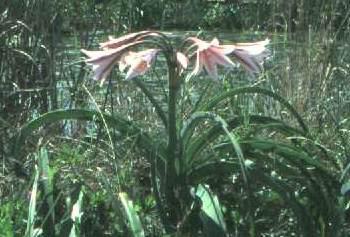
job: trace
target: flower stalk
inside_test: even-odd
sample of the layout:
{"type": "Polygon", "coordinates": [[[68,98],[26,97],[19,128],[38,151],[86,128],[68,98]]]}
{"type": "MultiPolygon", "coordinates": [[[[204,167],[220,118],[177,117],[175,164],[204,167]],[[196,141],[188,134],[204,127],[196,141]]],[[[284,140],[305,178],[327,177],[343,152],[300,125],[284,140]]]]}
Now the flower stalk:
{"type": "MultiPolygon", "coordinates": [[[[176,195],[175,193],[177,188],[178,173],[176,171],[176,163],[179,163],[179,151],[177,125],[177,112],[176,108],[177,98],[178,91],[180,87],[180,82],[178,74],[176,72],[177,66],[175,58],[175,53],[170,51],[167,61],[168,67],[169,84],[168,115],[168,150],[168,158],[166,168],[166,196],[169,202],[169,210],[177,210],[177,212],[180,210],[176,195]]],[[[180,219],[181,214],[169,212],[172,223],[177,223],[180,219]]]]}

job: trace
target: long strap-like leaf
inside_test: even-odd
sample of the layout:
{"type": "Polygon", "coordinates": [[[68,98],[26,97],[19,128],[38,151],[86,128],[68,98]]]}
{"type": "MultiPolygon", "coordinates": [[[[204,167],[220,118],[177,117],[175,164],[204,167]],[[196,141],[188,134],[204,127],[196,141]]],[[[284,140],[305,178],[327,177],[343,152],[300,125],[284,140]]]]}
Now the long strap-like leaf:
{"type": "Polygon", "coordinates": [[[225,100],[230,98],[234,98],[236,95],[243,94],[260,94],[268,96],[274,99],[284,106],[286,107],[297,120],[302,129],[307,133],[308,133],[308,129],[306,125],[301,117],[290,103],[286,100],[277,94],[269,90],[258,87],[243,87],[241,88],[235,89],[221,94],[217,96],[210,100],[210,101],[199,108],[198,111],[210,111],[215,107],[221,102],[225,100]]]}
{"type": "MultiPolygon", "coordinates": [[[[201,122],[203,122],[203,118],[198,114],[194,114],[189,120],[187,124],[184,128],[181,134],[182,134],[183,142],[185,146],[186,158],[189,162],[192,162],[200,151],[224,133],[222,130],[220,125],[216,125],[204,132],[199,136],[192,141],[189,139],[192,135],[195,128],[201,122]]],[[[296,135],[296,134],[301,136],[304,134],[302,131],[289,126],[279,120],[268,117],[256,115],[252,115],[248,118],[250,124],[264,125],[268,125],[272,127],[277,131],[287,136],[296,135]]],[[[245,117],[240,116],[230,119],[227,123],[230,130],[238,127],[244,124],[245,117]]]]}
{"type": "MultiPolygon", "coordinates": [[[[115,115],[102,114],[96,111],[87,110],[81,109],[72,109],[70,110],[59,110],[46,113],[24,125],[20,130],[13,147],[13,154],[16,159],[20,159],[22,148],[27,137],[31,135],[35,131],[45,125],[61,121],[74,119],[77,120],[98,121],[102,119],[101,116],[103,116],[103,118],[108,125],[115,128],[124,135],[138,135],[138,145],[147,151],[152,152],[152,149],[155,149],[154,143],[149,135],[130,121],[127,120],[119,116],[115,115]]],[[[160,157],[164,157],[162,152],[161,147],[157,147],[158,151],[156,154],[160,157]]]]}

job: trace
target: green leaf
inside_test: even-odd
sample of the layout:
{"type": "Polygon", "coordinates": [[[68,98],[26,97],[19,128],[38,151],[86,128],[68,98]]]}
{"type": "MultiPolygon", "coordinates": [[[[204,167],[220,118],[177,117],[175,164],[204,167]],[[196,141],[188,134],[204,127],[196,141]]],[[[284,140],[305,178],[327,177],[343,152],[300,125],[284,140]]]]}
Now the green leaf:
{"type": "MultiPolygon", "coordinates": [[[[303,204],[294,196],[295,188],[287,182],[281,179],[275,178],[268,174],[270,173],[261,166],[254,166],[249,174],[250,182],[255,182],[255,180],[262,184],[264,186],[269,187],[274,191],[285,201],[286,207],[291,208],[297,217],[299,225],[302,229],[300,230],[304,233],[308,233],[304,236],[313,236],[309,234],[315,231],[315,227],[312,219],[308,210],[305,205],[309,204],[303,204]]],[[[232,162],[227,162],[219,161],[206,164],[199,167],[190,174],[191,179],[195,182],[201,180],[206,181],[202,179],[209,173],[219,173],[223,176],[228,176],[233,173],[240,168],[238,163],[232,162]]],[[[320,202],[317,200],[313,203],[317,204],[320,202]]]]}
{"type": "Polygon", "coordinates": [[[14,221],[12,220],[13,216],[13,211],[15,204],[16,203],[8,202],[5,204],[1,204],[0,207],[0,236],[5,237],[12,237],[14,236],[13,229],[13,223],[14,221]]]}
{"type": "Polygon", "coordinates": [[[82,187],[79,193],[79,195],[78,200],[74,204],[72,208],[71,214],[71,218],[73,222],[73,225],[69,235],[69,237],[79,237],[80,235],[81,218],[83,214],[82,209],[84,192],[84,188],[82,187]]]}
{"type": "Polygon", "coordinates": [[[31,192],[29,207],[28,213],[27,226],[25,236],[28,237],[32,237],[36,236],[37,231],[34,228],[35,224],[36,210],[37,192],[38,188],[39,172],[39,170],[37,166],[35,164],[35,169],[34,180],[31,192]]]}
{"type": "MultiPolygon", "coordinates": [[[[195,113],[188,121],[182,132],[184,144],[186,145],[186,159],[191,162],[196,159],[197,155],[201,150],[206,148],[208,144],[212,142],[216,139],[221,135],[225,133],[222,128],[220,124],[214,126],[197,137],[190,142],[190,137],[192,134],[196,125],[201,121],[203,121],[203,117],[199,117],[199,113],[195,113]]],[[[301,135],[304,133],[297,129],[291,127],[285,124],[281,121],[273,118],[263,116],[253,115],[249,115],[249,124],[254,125],[264,126],[268,126],[275,131],[278,131],[283,134],[289,136],[296,134],[301,135]]],[[[241,126],[244,125],[244,117],[241,116],[232,118],[227,121],[228,126],[228,130],[232,130],[241,126]]]]}
{"type": "Polygon", "coordinates": [[[217,237],[222,236],[226,236],[226,225],[223,216],[222,209],[217,196],[212,193],[209,189],[209,187],[201,184],[198,184],[196,192],[196,196],[200,198],[202,202],[202,206],[200,214],[200,217],[203,224],[203,231],[205,236],[215,236],[217,237]]]}
{"type": "Polygon", "coordinates": [[[207,103],[202,106],[197,110],[202,111],[210,111],[215,107],[221,102],[229,98],[233,98],[237,95],[242,94],[261,94],[272,98],[279,102],[281,104],[294,116],[305,133],[308,133],[308,128],[301,117],[289,102],[277,94],[271,91],[262,88],[256,87],[244,87],[240,88],[228,91],[217,96],[212,99],[207,103]]]}
{"type": "Polygon", "coordinates": [[[47,228],[54,228],[55,218],[54,202],[53,197],[53,188],[52,175],[52,171],[50,168],[49,163],[48,152],[46,148],[41,148],[39,153],[38,160],[39,168],[41,176],[41,181],[43,185],[44,193],[46,201],[48,205],[49,210],[48,208],[47,216],[51,216],[51,219],[49,223],[52,225],[47,228]]]}
{"type": "Polygon", "coordinates": [[[163,160],[165,160],[164,156],[165,151],[161,149],[161,146],[155,147],[156,143],[152,141],[151,137],[147,133],[137,126],[132,122],[127,120],[122,117],[115,114],[112,116],[108,114],[102,113],[95,111],[80,109],[71,109],[69,110],[58,110],[46,113],[31,121],[24,125],[20,130],[13,147],[13,153],[15,158],[19,159],[21,155],[22,147],[27,137],[31,135],[35,131],[44,126],[53,123],[68,120],[81,120],[98,122],[102,122],[110,127],[118,130],[122,135],[129,136],[133,136],[138,137],[137,141],[137,145],[146,151],[150,153],[155,154],[163,160]]]}
{"type": "Polygon", "coordinates": [[[266,152],[273,152],[279,155],[284,157],[296,165],[299,163],[306,167],[307,166],[313,167],[318,169],[331,178],[334,176],[330,173],[328,168],[316,159],[309,156],[306,152],[299,148],[286,144],[270,140],[264,139],[266,140],[258,139],[249,139],[251,140],[242,141],[241,146],[245,145],[247,150],[253,149],[257,149],[266,152]]]}
{"type": "Polygon", "coordinates": [[[350,188],[350,181],[345,183],[341,186],[341,194],[343,195],[345,195],[349,194],[350,188]]]}
{"type": "Polygon", "coordinates": [[[123,192],[122,192],[118,195],[121,202],[127,218],[128,220],[131,231],[134,237],[143,237],[145,236],[143,228],[140,220],[135,209],[131,200],[129,199],[127,194],[123,192]]]}

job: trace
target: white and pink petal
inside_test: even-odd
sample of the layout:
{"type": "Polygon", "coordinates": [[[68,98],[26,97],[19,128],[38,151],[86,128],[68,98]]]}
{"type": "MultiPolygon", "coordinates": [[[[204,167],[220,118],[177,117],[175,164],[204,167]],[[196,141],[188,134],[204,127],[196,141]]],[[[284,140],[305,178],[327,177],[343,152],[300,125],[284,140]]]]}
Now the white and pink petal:
{"type": "Polygon", "coordinates": [[[188,67],[189,60],[188,59],[183,53],[179,52],[177,52],[176,55],[177,61],[182,68],[185,69],[188,67]]]}

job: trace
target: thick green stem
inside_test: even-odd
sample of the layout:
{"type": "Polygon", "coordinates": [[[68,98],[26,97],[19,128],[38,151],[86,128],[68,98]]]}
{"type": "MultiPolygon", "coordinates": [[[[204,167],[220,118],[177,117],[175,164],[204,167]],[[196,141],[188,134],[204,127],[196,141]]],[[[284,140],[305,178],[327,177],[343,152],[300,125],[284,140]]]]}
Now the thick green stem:
{"type": "Polygon", "coordinates": [[[175,227],[180,216],[178,203],[176,195],[176,188],[178,184],[178,179],[176,170],[175,165],[179,158],[177,154],[179,149],[178,144],[177,132],[176,109],[177,95],[179,88],[180,82],[177,74],[176,67],[175,55],[174,53],[168,58],[169,86],[168,114],[168,157],[166,171],[166,197],[168,202],[169,210],[169,218],[175,227]]]}
{"type": "Polygon", "coordinates": [[[169,69],[169,87],[168,116],[168,120],[169,126],[168,124],[169,138],[168,142],[169,156],[169,161],[173,161],[170,163],[174,163],[176,156],[177,144],[178,140],[177,137],[176,116],[176,109],[177,93],[179,88],[179,84],[174,65],[171,66],[173,67],[169,69]]]}

